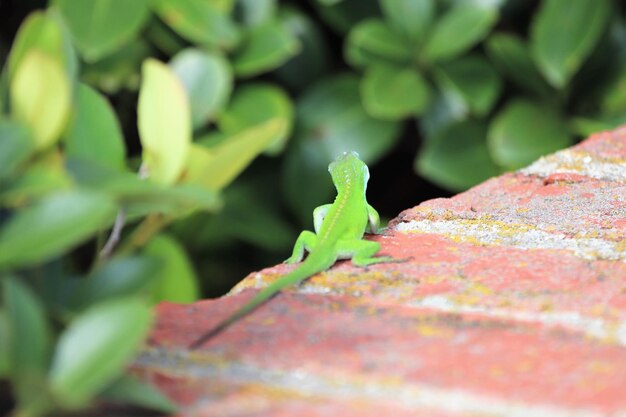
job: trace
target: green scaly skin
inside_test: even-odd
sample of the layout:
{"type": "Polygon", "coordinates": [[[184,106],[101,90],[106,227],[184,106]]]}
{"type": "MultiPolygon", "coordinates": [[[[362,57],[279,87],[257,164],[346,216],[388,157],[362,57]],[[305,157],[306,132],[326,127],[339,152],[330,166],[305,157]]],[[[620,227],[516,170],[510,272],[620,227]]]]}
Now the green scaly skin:
{"type": "Polygon", "coordinates": [[[375,209],[367,203],[365,192],[369,176],[368,166],[361,161],[355,151],[341,155],[329,165],[329,171],[338,194],[333,203],[317,207],[314,211],[314,227],[317,234],[309,231],[302,231],[295,244],[292,255],[284,262],[297,263],[303,259],[305,250],[309,253],[305,261],[296,269],[280,278],[259,292],[244,306],[217,326],[197,339],[190,346],[191,350],[197,348],[229,326],[249,313],[287,287],[298,283],[320,272],[327,270],[339,259],[351,259],[354,265],[364,266],[376,263],[394,261],[389,257],[373,257],[380,248],[379,243],[362,239],[367,228],[372,233],[377,233],[379,224],[379,216],[375,209]]]}

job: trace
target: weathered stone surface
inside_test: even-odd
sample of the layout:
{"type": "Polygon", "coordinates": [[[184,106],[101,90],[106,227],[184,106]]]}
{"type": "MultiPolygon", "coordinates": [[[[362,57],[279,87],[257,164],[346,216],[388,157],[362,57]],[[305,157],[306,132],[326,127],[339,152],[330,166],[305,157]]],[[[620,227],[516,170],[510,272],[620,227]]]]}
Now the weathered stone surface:
{"type": "Polygon", "coordinates": [[[199,334],[217,324],[249,299],[255,291],[294,267],[282,264],[250,275],[226,297],[185,306],[162,303],[148,349],[137,360],[134,370],[183,405],[181,415],[204,416],[506,416],[626,416],[626,128],[596,135],[577,146],[543,158],[522,171],[497,177],[451,199],[435,199],[403,212],[393,221],[385,235],[373,237],[383,245],[380,252],[406,261],[355,269],[349,262],[340,262],[330,270],[288,290],[195,351],[185,349],[199,334]]]}

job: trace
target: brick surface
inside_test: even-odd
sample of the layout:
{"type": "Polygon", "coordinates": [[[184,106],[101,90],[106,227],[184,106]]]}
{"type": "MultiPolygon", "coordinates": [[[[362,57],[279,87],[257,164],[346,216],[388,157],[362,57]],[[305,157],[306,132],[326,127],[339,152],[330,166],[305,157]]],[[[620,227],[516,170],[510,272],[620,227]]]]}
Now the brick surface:
{"type": "Polygon", "coordinates": [[[294,267],[282,264],[247,276],[228,296],[187,306],[163,304],[158,307],[158,320],[148,346],[133,366],[136,373],[155,384],[182,406],[180,415],[199,416],[474,416],[626,416],[626,128],[594,135],[580,145],[543,158],[521,171],[497,177],[451,199],[433,199],[398,215],[384,235],[373,238],[381,243],[383,253],[406,261],[357,269],[345,260],[296,288],[289,289],[194,352],[185,348],[202,332],[214,326],[247,301],[254,292],[294,267]]]}

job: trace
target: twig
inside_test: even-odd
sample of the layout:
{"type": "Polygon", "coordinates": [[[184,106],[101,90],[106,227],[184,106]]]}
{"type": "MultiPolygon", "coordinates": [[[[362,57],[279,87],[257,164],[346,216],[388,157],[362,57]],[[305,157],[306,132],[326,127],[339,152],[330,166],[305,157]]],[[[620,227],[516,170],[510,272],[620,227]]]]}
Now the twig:
{"type": "Polygon", "coordinates": [[[107,241],[99,253],[99,257],[101,261],[109,258],[112,252],[119,241],[121,237],[121,235],[125,222],[126,216],[126,212],[124,208],[121,208],[118,212],[111,232],[107,241]]]}
{"type": "MultiPolygon", "coordinates": [[[[118,212],[111,232],[107,241],[99,253],[99,261],[107,260],[111,255],[116,246],[120,240],[122,231],[125,224],[126,216],[126,210],[122,207],[118,212]]],[[[138,169],[138,177],[142,180],[148,178],[149,174],[147,167],[143,162],[138,169]]]]}

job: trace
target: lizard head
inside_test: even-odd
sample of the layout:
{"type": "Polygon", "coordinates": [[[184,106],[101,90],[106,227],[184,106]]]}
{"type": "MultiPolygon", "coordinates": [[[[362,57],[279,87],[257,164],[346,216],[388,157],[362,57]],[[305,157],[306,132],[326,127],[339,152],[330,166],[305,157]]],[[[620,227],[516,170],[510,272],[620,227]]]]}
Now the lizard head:
{"type": "Polygon", "coordinates": [[[340,188],[343,184],[347,184],[353,181],[358,182],[364,189],[369,179],[369,171],[367,166],[359,157],[358,153],[352,151],[350,152],[345,152],[338,156],[329,166],[329,171],[336,187],[340,188]]]}

